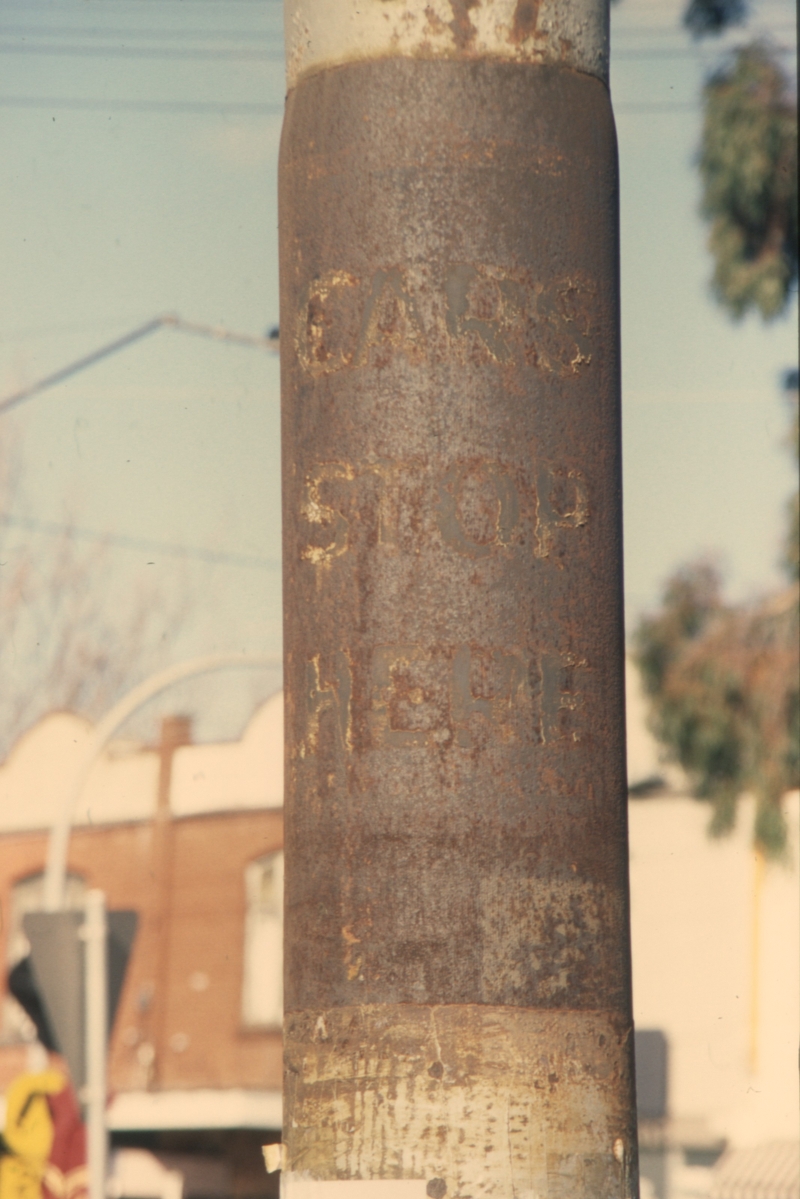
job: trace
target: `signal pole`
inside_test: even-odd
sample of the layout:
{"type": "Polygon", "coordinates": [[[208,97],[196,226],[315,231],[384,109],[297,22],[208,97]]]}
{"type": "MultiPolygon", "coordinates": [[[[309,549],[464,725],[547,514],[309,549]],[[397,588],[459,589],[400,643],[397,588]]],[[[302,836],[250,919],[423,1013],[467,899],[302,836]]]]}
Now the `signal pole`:
{"type": "Polygon", "coordinates": [[[85,1102],[87,1131],[88,1185],[89,1199],[106,1199],[108,1136],[106,1121],[107,1091],[108,993],[107,928],[105,896],[101,890],[93,889],[87,892],[85,903],[85,920],[80,934],[85,944],[85,1024],[86,1070],[85,1102]]]}
{"type": "Polygon", "coordinates": [[[608,0],[286,0],[288,95],[280,164],[286,708],[285,1199],[422,1198],[630,1199],[638,1193],[630,984],[623,672],[617,161],[608,83],[608,0]]]}

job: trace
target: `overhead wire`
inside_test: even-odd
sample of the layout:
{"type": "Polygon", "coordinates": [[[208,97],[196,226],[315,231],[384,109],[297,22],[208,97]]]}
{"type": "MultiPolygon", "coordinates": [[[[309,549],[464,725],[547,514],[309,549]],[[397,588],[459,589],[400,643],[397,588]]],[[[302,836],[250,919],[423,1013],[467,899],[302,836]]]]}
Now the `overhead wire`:
{"type": "Polygon", "coordinates": [[[99,319],[46,325],[28,326],[16,329],[12,328],[0,332],[0,343],[15,343],[26,340],[49,337],[57,337],[74,333],[95,330],[117,328],[123,324],[133,323],[137,319],[137,315],[118,316],[112,319],[99,319]]]}
{"type": "MultiPolygon", "coordinates": [[[[283,104],[146,101],[112,101],[63,97],[0,97],[0,107],[33,110],[109,113],[119,112],[163,114],[167,115],[280,116],[284,110],[283,104]]],[[[614,104],[615,113],[637,114],[662,113],[682,113],[698,110],[698,101],[680,101],[644,102],[614,104]]]]}
{"type": "Polygon", "coordinates": [[[216,550],[208,548],[141,538],[125,534],[116,534],[73,525],[7,514],[0,514],[0,525],[22,529],[51,536],[67,537],[104,543],[122,549],[161,554],[174,557],[191,558],[213,565],[229,565],[241,568],[279,571],[281,565],[280,560],[216,550]]]}
{"type": "Polygon", "coordinates": [[[248,116],[283,115],[284,103],[274,103],[226,101],[190,101],[103,99],[76,97],[55,97],[15,96],[0,96],[0,107],[21,109],[111,113],[116,112],[139,112],[190,115],[248,116]]]}
{"type": "MultiPolygon", "coordinates": [[[[134,10],[152,2],[162,8],[168,3],[179,3],[184,12],[194,5],[205,6],[215,4],[229,10],[235,4],[247,6],[256,6],[262,10],[271,7],[281,11],[283,0],[107,0],[103,7],[107,9],[113,8],[134,10]]],[[[59,16],[63,16],[65,5],[58,0],[51,3],[47,0],[4,0],[3,8],[7,11],[17,8],[27,12],[37,11],[42,12],[57,12],[59,16]]]]}
{"type": "MultiPolygon", "coordinates": [[[[235,102],[104,99],[73,97],[11,96],[0,96],[0,107],[84,111],[238,115],[280,115],[283,104],[235,102]]],[[[144,58],[192,61],[235,60],[273,62],[283,61],[283,55],[248,46],[238,47],[91,46],[26,44],[1,44],[0,53],[62,57],[144,58]]],[[[1,514],[0,523],[49,535],[70,535],[84,539],[99,540],[121,548],[193,558],[209,563],[260,569],[279,569],[279,561],[83,528],[1,514]]],[[[0,413],[165,326],[227,341],[272,348],[269,338],[257,338],[184,321],[172,315],[156,317],[120,338],[0,402],[0,413]]],[[[0,37],[12,35],[93,39],[128,38],[141,42],[149,37],[209,40],[279,42],[281,34],[266,31],[71,29],[61,27],[38,30],[10,26],[0,30],[0,37]]],[[[703,58],[733,48],[729,46],[627,47],[619,42],[625,37],[675,35],[679,30],[632,28],[615,31],[612,61],[703,58]]],[[[615,112],[622,114],[666,114],[697,110],[697,102],[666,101],[615,104],[615,112]]],[[[53,6],[28,2],[20,6],[25,12],[51,10],[53,6]]],[[[233,3],[263,5],[263,0],[225,0],[226,7],[233,3]]],[[[781,45],[772,48],[782,54],[794,54],[793,47],[781,45]]],[[[188,0],[192,5],[207,6],[220,0],[188,0]]],[[[115,0],[114,7],[124,9],[130,0],[115,0]]],[[[787,31],[793,26],[777,26],[770,32],[787,31]]],[[[161,6],[169,0],[152,0],[161,6]]],[[[136,0],[137,7],[149,0],[136,0]]]]}
{"type": "MultiPolygon", "coordinates": [[[[243,46],[239,48],[221,47],[206,48],[192,47],[182,48],[155,46],[134,46],[116,45],[106,46],[44,45],[27,42],[23,44],[0,44],[0,54],[25,56],[148,59],[170,61],[250,61],[284,63],[283,47],[270,51],[243,46]]],[[[707,46],[676,46],[672,47],[623,47],[612,52],[612,61],[664,59],[685,59],[700,62],[719,57],[719,48],[707,46]]],[[[793,46],[779,44],[770,46],[773,52],[782,55],[790,55],[796,53],[793,46]]],[[[729,51],[737,48],[733,45],[724,48],[729,51]]]]}
{"type": "MultiPolygon", "coordinates": [[[[621,61],[664,59],[693,59],[698,62],[715,61],[719,58],[719,50],[712,52],[710,48],[678,47],[657,47],[645,49],[620,49],[612,52],[612,61],[621,61]]],[[[796,49],[792,46],[780,45],[771,45],[770,49],[775,53],[782,55],[794,54],[796,49]]],[[[735,45],[724,48],[728,51],[733,51],[741,46],[735,45]]]]}
{"type": "Polygon", "coordinates": [[[77,37],[91,39],[98,39],[116,37],[138,40],[171,38],[181,40],[191,39],[204,40],[276,40],[282,36],[282,32],[250,29],[243,30],[195,29],[146,29],[111,27],[87,29],[81,26],[27,26],[5,25],[0,28],[0,36],[12,35],[25,37],[32,36],[77,37]]]}
{"type": "Polygon", "coordinates": [[[170,61],[228,61],[232,60],[274,62],[284,62],[283,52],[279,54],[246,48],[237,49],[219,48],[207,49],[195,48],[102,46],[67,46],[39,45],[31,44],[0,44],[0,54],[13,55],[34,55],[52,57],[155,59],[170,61]]]}
{"type": "Polygon", "coordinates": [[[697,112],[699,107],[697,102],[691,101],[667,101],[661,102],[649,102],[631,103],[621,102],[612,104],[614,115],[642,115],[675,114],[693,112],[697,112]]]}
{"type": "Polygon", "coordinates": [[[240,333],[222,327],[187,321],[174,314],[163,314],[153,318],[136,328],[29,385],[0,399],[0,414],[7,412],[44,391],[163,328],[171,328],[220,341],[278,352],[279,346],[277,328],[267,337],[240,333]]]}

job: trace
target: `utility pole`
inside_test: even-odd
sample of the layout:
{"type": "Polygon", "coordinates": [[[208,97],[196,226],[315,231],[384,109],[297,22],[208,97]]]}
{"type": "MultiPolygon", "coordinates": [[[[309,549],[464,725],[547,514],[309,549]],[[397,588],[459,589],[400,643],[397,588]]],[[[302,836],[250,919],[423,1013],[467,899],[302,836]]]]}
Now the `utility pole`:
{"type": "Polygon", "coordinates": [[[307,1197],[627,1199],[638,1194],[630,982],[623,671],[617,160],[608,85],[608,0],[286,0],[288,95],[280,165],[286,708],[285,1199],[307,1197]]]}

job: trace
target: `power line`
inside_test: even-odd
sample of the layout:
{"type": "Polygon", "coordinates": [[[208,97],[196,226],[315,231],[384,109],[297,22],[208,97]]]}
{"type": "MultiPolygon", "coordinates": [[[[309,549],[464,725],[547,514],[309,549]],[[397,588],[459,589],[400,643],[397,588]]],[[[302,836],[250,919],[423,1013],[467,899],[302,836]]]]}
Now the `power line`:
{"type": "MultiPolygon", "coordinates": [[[[678,24],[667,26],[623,26],[617,27],[612,20],[611,33],[612,42],[624,37],[681,37],[686,38],[690,36],[684,27],[678,24]]],[[[775,22],[763,21],[750,23],[746,30],[771,33],[782,32],[796,32],[796,24],[792,22],[779,21],[775,22]]],[[[740,26],[731,30],[731,36],[741,35],[746,27],[740,26]]],[[[724,35],[723,43],[708,40],[705,44],[718,47],[724,46],[724,35]]]]}
{"type": "MultiPolygon", "coordinates": [[[[622,49],[611,52],[611,61],[632,61],[656,59],[692,59],[704,65],[710,65],[718,60],[720,56],[719,49],[686,47],[655,47],[642,49],[622,49]]],[[[795,47],[780,45],[770,45],[770,51],[780,55],[795,54],[795,47]]],[[[728,47],[723,51],[723,55],[743,47],[746,43],[742,43],[735,46],[728,47]]]]}
{"type": "Polygon", "coordinates": [[[162,328],[171,328],[220,341],[277,352],[279,348],[277,328],[267,337],[237,333],[224,328],[186,321],[173,314],[165,314],[156,317],[119,338],[112,341],[30,385],[0,400],[0,414],[9,411],[23,402],[67,379],[162,328]]]}
{"type": "MultiPolygon", "coordinates": [[[[27,110],[91,112],[136,112],[171,115],[204,115],[283,116],[283,106],[254,104],[221,104],[181,102],[96,101],[49,98],[42,100],[24,97],[0,97],[0,108],[6,107],[27,110]]],[[[635,114],[668,113],[675,114],[699,110],[699,100],[693,101],[681,101],[618,103],[614,105],[615,113],[635,114]]]]}
{"type": "Polygon", "coordinates": [[[136,320],[136,314],[103,320],[90,320],[50,325],[29,326],[16,329],[7,329],[0,334],[0,343],[12,343],[42,337],[57,336],[90,330],[94,330],[118,328],[123,323],[127,324],[136,320]]]}
{"type": "MultiPolygon", "coordinates": [[[[37,37],[59,37],[95,40],[118,38],[138,41],[171,39],[178,40],[240,41],[245,42],[282,40],[284,31],[278,26],[274,29],[144,28],[112,26],[88,28],[82,26],[28,25],[0,25],[0,36],[37,37]]],[[[628,39],[649,39],[656,41],[672,38],[686,42],[687,35],[681,27],[627,27],[619,29],[612,28],[611,37],[612,47],[628,39]]],[[[794,23],[773,23],[750,30],[748,36],[771,36],[797,33],[794,23]]],[[[728,49],[728,44],[707,41],[700,43],[695,42],[683,48],[717,53],[728,49]]]]}
{"type": "Polygon", "coordinates": [[[619,103],[613,103],[614,114],[639,115],[676,114],[690,112],[699,112],[699,102],[666,101],[665,102],[619,103]]]}
{"type": "Polygon", "coordinates": [[[271,31],[247,29],[240,30],[200,29],[146,29],[110,27],[88,29],[80,26],[53,26],[49,25],[29,26],[6,25],[0,28],[0,36],[23,36],[77,37],[85,39],[99,39],[117,37],[138,40],[171,38],[181,40],[191,39],[202,40],[239,40],[245,42],[256,40],[277,40],[282,38],[282,30],[271,31]]]}
{"type": "MultiPolygon", "coordinates": [[[[247,6],[256,6],[260,9],[271,8],[281,11],[282,0],[107,0],[103,7],[107,9],[112,8],[133,10],[142,7],[147,3],[155,3],[162,9],[167,2],[178,3],[185,12],[193,6],[218,5],[228,10],[235,4],[247,6]]],[[[65,5],[57,3],[41,2],[34,0],[5,0],[3,8],[8,12],[18,8],[26,12],[36,11],[43,12],[57,11],[59,16],[63,15],[65,5]]]]}
{"type": "Polygon", "coordinates": [[[211,49],[191,48],[183,49],[168,47],[80,46],[38,45],[32,44],[10,44],[0,45],[0,54],[17,55],[32,55],[54,57],[110,58],[178,60],[219,60],[224,61],[241,60],[271,62],[284,62],[283,54],[271,54],[262,50],[217,48],[211,49]]]}
{"type": "MultiPolygon", "coordinates": [[[[218,47],[212,48],[182,48],[155,46],[82,46],[26,43],[22,44],[0,44],[0,54],[23,56],[28,55],[54,57],[149,59],[168,61],[248,61],[284,63],[283,50],[269,52],[263,49],[218,47]]],[[[704,64],[719,58],[719,48],[707,46],[681,46],[677,47],[654,47],[624,48],[612,50],[612,61],[643,61],[656,59],[691,60],[704,64]]],[[[771,51],[782,56],[795,54],[795,47],[786,45],[771,45],[771,51]]],[[[733,46],[726,48],[725,53],[737,49],[733,46]]]]}
{"type": "MultiPolygon", "coordinates": [[[[4,97],[0,96],[0,107],[45,111],[128,112],[201,115],[283,116],[284,104],[187,102],[74,99],[68,98],[4,97]]],[[[649,102],[614,105],[615,112],[636,113],[676,113],[697,110],[700,101],[649,102]]]]}
{"type": "Polygon", "coordinates": [[[102,112],[144,112],[174,114],[247,115],[283,115],[284,104],[273,104],[238,102],[117,100],[97,100],[89,98],[12,96],[0,96],[0,107],[21,109],[102,112]]]}
{"type": "MultiPolygon", "coordinates": [[[[151,40],[157,42],[167,39],[180,40],[239,41],[243,42],[283,40],[282,22],[279,18],[271,28],[193,28],[189,27],[172,28],[101,25],[87,28],[84,24],[54,25],[49,23],[0,25],[0,37],[11,36],[26,38],[58,37],[94,40],[118,38],[138,41],[151,40]]],[[[686,50],[697,52],[707,51],[715,53],[728,49],[731,42],[756,36],[796,35],[797,23],[784,21],[762,22],[730,30],[730,35],[718,41],[710,39],[699,41],[692,38],[681,25],[652,27],[646,26],[613,26],[611,32],[612,46],[630,39],[643,39],[655,42],[667,39],[678,39],[686,50]]]]}
{"type": "Polygon", "coordinates": [[[232,331],[222,326],[211,326],[196,322],[191,322],[172,314],[167,314],[159,318],[163,327],[174,328],[178,330],[229,343],[251,347],[265,349],[273,353],[278,353],[279,347],[277,326],[266,336],[259,336],[232,331]]]}
{"type": "Polygon", "coordinates": [[[162,317],[157,317],[136,329],[42,379],[0,401],[0,413],[7,411],[44,390],[63,381],[87,367],[103,359],[150,334],[162,326],[162,317]]]}
{"type": "Polygon", "coordinates": [[[77,526],[16,516],[12,514],[0,514],[0,524],[52,536],[64,536],[104,543],[123,549],[165,554],[174,557],[191,558],[211,564],[222,564],[243,568],[275,571],[280,570],[281,564],[279,560],[213,550],[203,547],[188,546],[180,543],[168,543],[121,534],[112,534],[77,526]]]}

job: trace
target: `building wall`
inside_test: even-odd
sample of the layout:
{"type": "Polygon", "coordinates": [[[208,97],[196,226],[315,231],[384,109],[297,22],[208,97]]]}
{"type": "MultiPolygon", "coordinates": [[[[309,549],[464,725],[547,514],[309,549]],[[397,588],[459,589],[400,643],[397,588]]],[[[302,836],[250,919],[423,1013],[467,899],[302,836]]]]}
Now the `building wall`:
{"type": "MultiPolygon", "coordinates": [[[[279,1093],[281,1086],[281,1031],[245,1027],[241,1014],[246,912],[245,871],[247,864],[282,848],[282,706],[277,696],[256,713],[241,742],[223,746],[173,745],[170,752],[120,745],[105,754],[70,841],[70,869],[107,893],[109,906],[139,910],[140,926],[117,1020],[111,1052],[111,1087],[119,1093],[205,1091],[212,1105],[224,1091],[279,1093]]],[[[752,804],[745,800],[733,835],[714,841],[706,833],[710,809],[685,794],[632,801],[629,808],[634,1000],[637,1029],[661,1029],[669,1042],[669,1117],[674,1134],[685,1143],[727,1140],[739,1146],[797,1133],[797,1051],[800,1038],[800,795],[786,797],[790,831],[787,859],[760,869],[752,849],[752,804]]],[[[68,752],[84,726],[62,713],[30,731],[0,770],[0,963],[5,961],[13,883],[44,869],[47,827],[57,809],[58,781],[69,775],[68,752]],[[20,831],[26,820],[39,822],[39,831],[20,831]]],[[[664,773],[655,747],[637,734],[635,703],[630,704],[631,747],[641,749],[631,781],[664,773]]],[[[0,1045],[0,1089],[24,1067],[25,1047],[0,1045]]]]}
{"type": "Polygon", "coordinates": [[[677,1138],[688,1144],[721,1137],[738,1147],[798,1135],[798,1044],[800,1040],[800,877],[798,873],[800,797],[796,791],[785,798],[790,845],[784,861],[760,864],[752,847],[753,802],[742,800],[736,828],[730,836],[717,839],[708,837],[709,806],[688,797],[633,801],[629,808],[634,1010],[637,1028],[662,1029],[669,1044],[668,1112],[677,1138]]]}
{"type": "MultiPolygon", "coordinates": [[[[110,1063],[111,1090],[219,1088],[254,1088],[279,1091],[281,1084],[281,1030],[245,1029],[241,1017],[245,911],[244,870],[249,861],[282,848],[283,828],[281,811],[250,811],[75,829],[70,840],[69,869],[85,878],[87,885],[104,889],[110,908],[133,908],[139,912],[140,923],[115,1026],[110,1063]]],[[[0,943],[0,960],[4,961],[13,883],[43,869],[47,847],[44,833],[7,833],[0,838],[0,903],[4,917],[0,943]]],[[[1,1052],[18,1058],[19,1049],[9,1047],[1,1052]]]]}

